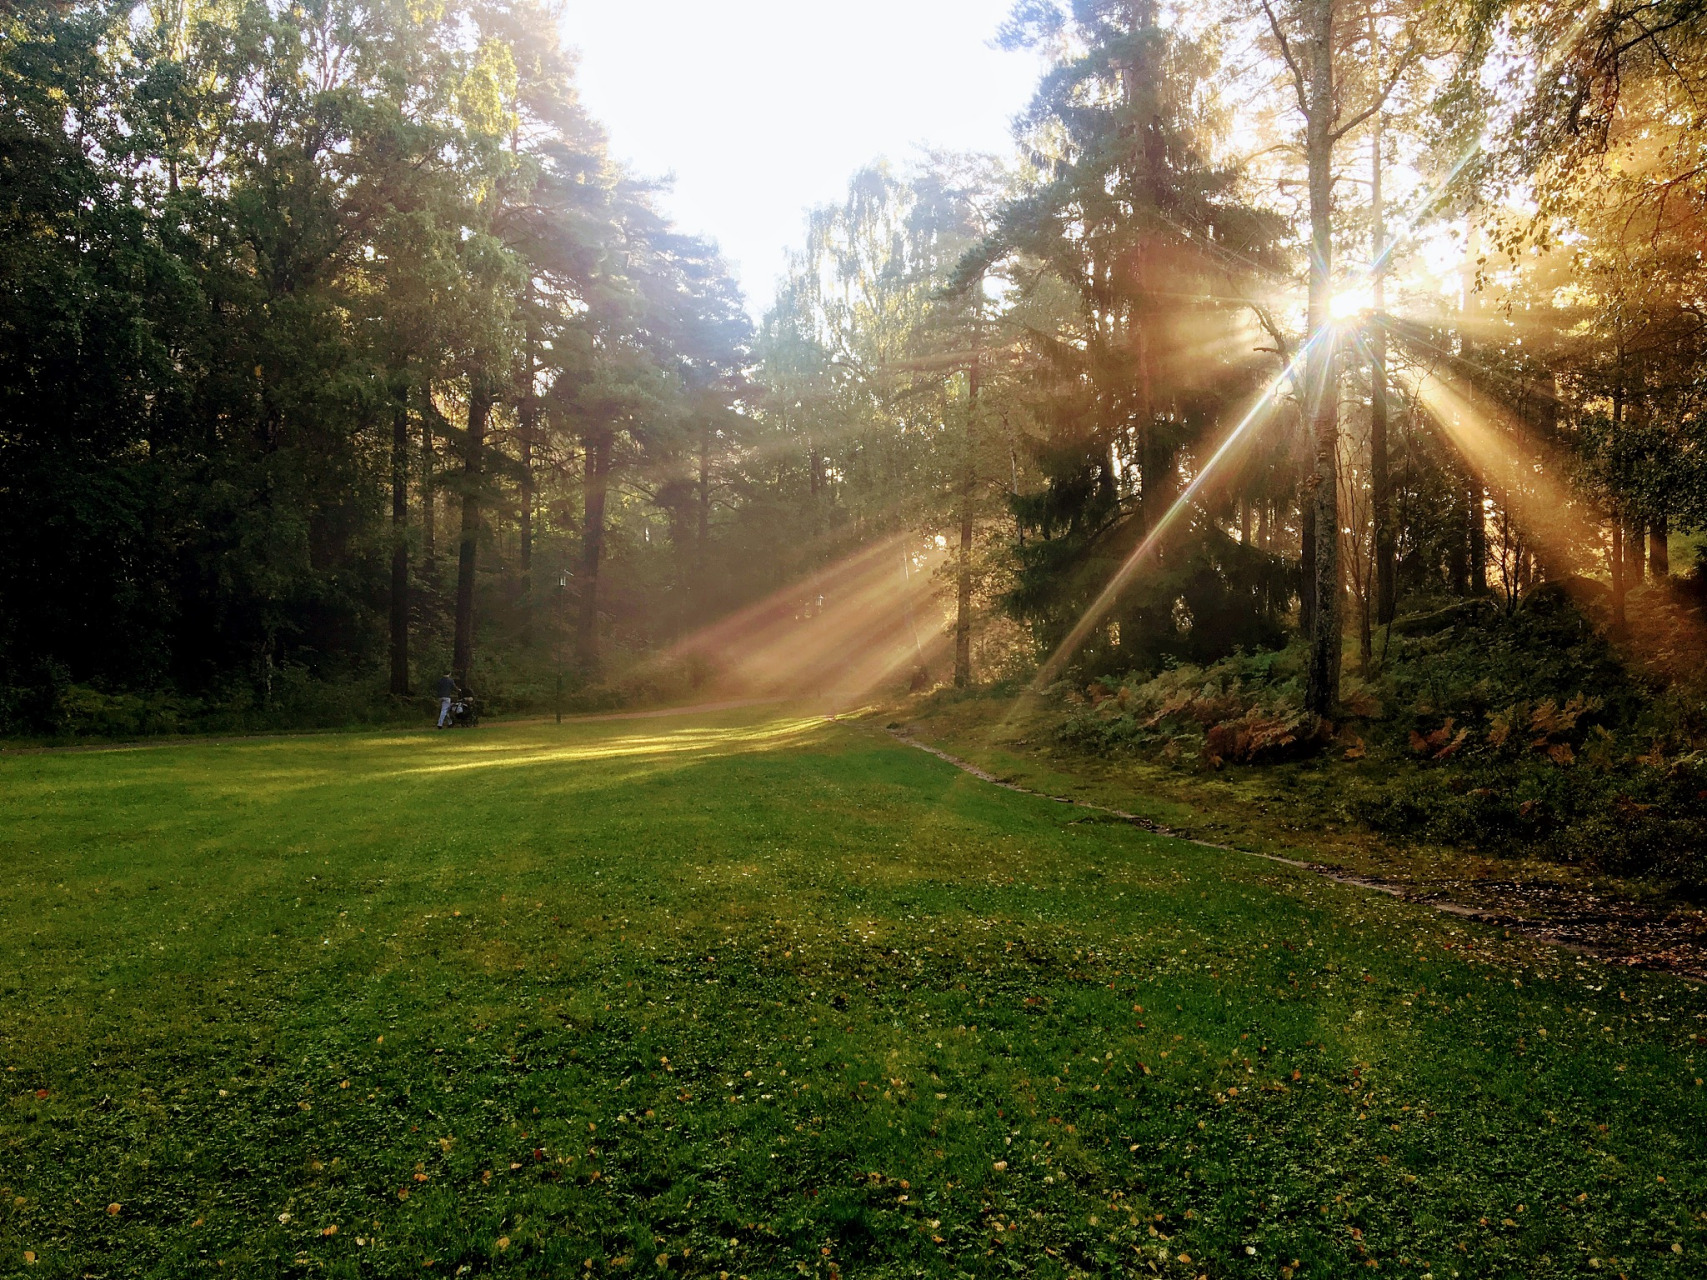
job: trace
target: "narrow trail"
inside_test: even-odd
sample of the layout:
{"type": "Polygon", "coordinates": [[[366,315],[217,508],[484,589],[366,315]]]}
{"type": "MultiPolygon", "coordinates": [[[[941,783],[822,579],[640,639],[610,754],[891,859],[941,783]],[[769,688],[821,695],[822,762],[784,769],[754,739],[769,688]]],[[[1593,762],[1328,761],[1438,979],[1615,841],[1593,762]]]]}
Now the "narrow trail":
{"type": "Polygon", "coordinates": [[[1130,812],[1083,800],[1049,794],[1000,777],[964,759],[915,738],[905,729],[888,728],[884,731],[898,742],[933,756],[986,783],[1014,792],[1107,815],[1148,832],[1205,848],[1285,865],[1343,884],[1393,897],[1463,920],[1522,934],[1531,940],[1628,967],[1639,967],[1698,979],[1707,978],[1707,913],[1672,912],[1662,915],[1630,902],[1620,910],[1604,898],[1579,894],[1571,901],[1554,903],[1556,918],[1534,918],[1452,899],[1444,891],[1350,874],[1329,865],[1203,841],[1130,812]]]}
{"type": "Polygon", "coordinates": [[[1328,866],[1204,841],[1179,832],[1164,825],[1120,809],[1038,791],[1001,778],[970,762],[913,738],[906,731],[891,728],[885,730],[898,741],[934,756],[981,780],[1007,790],[1109,815],[1152,833],[1206,848],[1269,861],[1317,873],[1331,879],[1398,897],[1404,896],[1401,890],[1374,880],[1346,875],[1328,866]]]}

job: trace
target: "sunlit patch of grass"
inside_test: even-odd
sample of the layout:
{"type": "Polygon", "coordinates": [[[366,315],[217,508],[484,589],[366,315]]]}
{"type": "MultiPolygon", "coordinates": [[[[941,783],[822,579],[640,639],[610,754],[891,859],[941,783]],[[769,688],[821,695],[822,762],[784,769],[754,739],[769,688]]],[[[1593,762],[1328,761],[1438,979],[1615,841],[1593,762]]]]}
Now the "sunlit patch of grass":
{"type": "Polygon", "coordinates": [[[401,776],[457,772],[483,768],[552,765],[630,757],[666,759],[682,755],[724,755],[744,751],[773,750],[792,743],[797,744],[823,729],[823,720],[815,717],[784,720],[753,726],[729,726],[712,729],[680,728],[673,732],[631,734],[568,745],[541,746],[536,740],[523,745],[514,743],[484,744],[472,750],[451,748],[432,764],[409,765],[397,771],[401,776]]]}
{"type": "Polygon", "coordinates": [[[1277,866],[1153,837],[990,787],[869,730],[751,711],[676,721],[502,727],[464,735],[383,735],[4,760],[0,781],[16,816],[0,837],[0,1272],[51,1275],[911,1275],[1345,1276],[1370,1269],[1422,1276],[1689,1274],[1702,1239],[1705,997],[1695,986],[1558,956],[1537,967],[1487,932],[1277,866]],[[508,760],[518,765],[412,773],[423,764],[508,760]]]}

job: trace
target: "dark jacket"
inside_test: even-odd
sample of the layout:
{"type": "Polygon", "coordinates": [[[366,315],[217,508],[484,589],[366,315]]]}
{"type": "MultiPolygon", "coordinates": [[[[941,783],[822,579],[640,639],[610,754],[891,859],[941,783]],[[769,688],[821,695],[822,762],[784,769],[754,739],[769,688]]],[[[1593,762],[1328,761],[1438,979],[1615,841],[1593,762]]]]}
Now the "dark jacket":
{"type": "Polygon", "coordinates": [[[458,693],[458,688],[454,679],[449,676],[444,676],[439,683],[437,696],[442,699],[447,698],[455,698],[458,693]]]}

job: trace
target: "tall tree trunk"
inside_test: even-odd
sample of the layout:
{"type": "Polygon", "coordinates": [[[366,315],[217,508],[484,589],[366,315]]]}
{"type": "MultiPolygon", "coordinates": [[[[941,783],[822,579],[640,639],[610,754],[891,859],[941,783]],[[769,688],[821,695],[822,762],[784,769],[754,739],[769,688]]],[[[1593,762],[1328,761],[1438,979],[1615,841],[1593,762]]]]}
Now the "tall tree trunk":
{"type": "Polygon", "coordinates": [[[1473,478],[1466,495],[1467,505],[1469,567],[1469,591],[1474,594],[1486,594],[1487,587],[1486,491],[1480,480],[1473,478]]]}
{"type": "Polygon", "coordinates": [[[968,406],[960,512],[960,536],[957,565],[957,609],[955,631],[955,659],[953,681],[956,687],[966,687],[971,681],[971,637],[973,514],[973,503],[976,485],[976,438],[980,372],[979,354],[976,339],[968,374],[968,406]]]}
{"type": "MultiPolygon", "coordinates": [[[[1536,408],[1535,413],[1536,429],[1542,442],[1550,446],[1558,440],[1561,408],[1555,375],[1547,372],[1539,379],[1536,389],[1536,408]]],[[[1529,545],[1527,558],[1530,563],[1530,575],[1525,584],[1542,581],[1554,576],[1554,562],[1546,545],[1529,545]]]]}
{"type": "MultiPolygon", "coordinates": [[[[1386,367],[1387,341],[1385,322],[1386,235],[1383,192],[1383,112],[1377,111],[1373,122],[1371,192],[1373,231],[1372,250],[1374,267],[1372,285],[1373,322],[1369,338],[1371,374],[1370,472],[1375,590],[1375,620],[1382,625],[1391,623],[1396,613],[1396,542],[1393,521],[1388,432],[1389,420],[1389,392],[1386,367]]],[[[1371,42],[1377,38],[1372,13],[1370,19],[1371,42]]]]}
{"type": "Polygon", "coordinates": [[[598,592],[605,532],[605,511],[613,443],[612,432],[600,426],[589,433],[585,443],[585,486],[580,609],[577,630],[577,661],[584,674],[590,679],[597,675],[600,663],[598,615],[598,592]]]}
{"type": "Polygon", "coordinates": [[[1314,563],[1308,567],[1314,599],[1306,694],[1307,709],[1325,718],[1338,701],[1342,642],[1338,492],[1337,345],[1331,318],[1333,206],[1333,124],[1336,116],[1333,37],[1334,0],[1310,0],[1310,39],[1305,55],[1309,62],[1306,141],[1311,237],[1308,307],[1309,350],[1305,385],[1316,461],[1309,485],[1315,520],[1314,563]]]}
{"type": "MultiPolygon", "coordinates": [[[[1138,425],[1137,454],[1140,475],[1139,518],[1141,537],[1157,531],[1172,499],[1176,468],[1172,450],[1157,423],[1154,346],[1150,332],[1157,310],[1150,292],[1149,236],[1140,236],[1120,267],[1128,273],[1131,304],[1124,317],[1125,334],[1116,338],[1132,352],[1137,380],[1137,399],[1132,416],[1138,425]]],[[[1140,0],[1135,7],[1135,57],[1122,68],[1122,99],[1134,123],[1132,164],[1135,205],[1156,212],[1164,208],[1167,160],[1166,141],[1157,125],[1159,114],[1157,7],[1153,0],[1140,0]]],[[[1152,562],[1162,554],[1159,544],[1151,552],[1152,562]]],[[[1105,278],[1112,275],[1113,263],[1106,263],[1105,278]]]]}
{"type": "Polygon", "coordinates": [[[1300,633],[1307,637],[1314,636],[1316,597],[1314,585],[1314,568],[1316,557],[1316,511],[1312,495],[1306,486],[1300,498],[1300,566],[1302,577],[1300,592],[1300,633]]]}
{"type": "Polygon", "coordinates": [[[1628,518],[1625,536],[1626,574],[1626,582],[1639,586],[1643,582],[1645,575],[1646,524],[1640,517],[1632,516],[1628,518]]]}
{"type": "Polygon", "coordinates": [[[421,412],[422,430],[422,464],[421,487],[423,556],[429,581],[436,571],[436,496],[434,484],[434,465],[435,451],[432,408],[430,388],[426,393],[421,412]]]}
{"type": "Polygon", "coordinates": [[[1662,515],[1650,523],[1648,531],[1648,567],[1650,575],[1656,582],[1663,582],[1670,575],[1669,548],[1669,518],[1662,515]]]}
{"type": "Polygon", "coordinates": [[[807,437],[809,504],[812,534],[817,536],[822,530],[823,520],[819,497],[821,472],[819,455],[814,438],[807,437]]]}
{"type": "MultiPolygon", "coordinates": [[[[535,382],[537,375],[533,268],[529,264],[520,301],[523,323],[523,344],[520,395],[518,406],[518,450],[520,455],[518,553],[519,584],[517,593],[521,624],[521,643],[531,649],[532,634],[531,568],[533,536],[534,480],[532,465],[537,409],[535,382]]],[[[518,160],[520,143],[520,115],[512,117],[510,145],[513,163],[518,160]]]]}
{"type": "Polygon", "coordinates": [[[696,484],[696,513],[695,564],[696,590],[703,595],[708,586],[711,497],[710,459],[712,431],[707,423],[701,427],[697,457],[696,484]]]}
{"type": "Polygon", "coordinates": [[[714,608],[709,562],[711,501],[711,457],[714,435],[711,419],[700,422],[696,441],[693,486],[694,526],[690,562],[683,564],[684,589],[681,594],[674,625],[681,631],[708,620],[714,608]]]}
{"type": "MultiPolygon", "coordinates": [[[[1626,622],[1625,599],[1627,587],[1626,572],[1626,554],[1624,544],[1624,518],[1615,499],[1611,506],[1611,555],[1613,627],[1622,632],[1626,622]]],[[[1612,421],[1614,438],[1620,434],[1624,416],[1625,392],[1622,375],[1623,353],[1620,347],[1619,356],[1620,375],[1614,387],[1612,421]]]]}
{"type": "Polygon", "coordinates": [[[1453,502],[1451,526],[1452,535],[1449,547],[1447,570],[1449,591],[1454,595],[1463,596],[1469,592],[1469,545],[1470,535],[1467,488],[1461,488],[1453,502]]]}
{"type": "Polygon", "coordinates": [[[1003,426],[1004,435],[1008,437],[1010,458],[1010,486],[1009,493],[1014,519],[1016,546],[1023,549],[1025,545],[1025,525],[1016,505],[1012,505],[1012,500],[1019,497],[1019,489],[1017,471],[1017,452],[1014,446],[1010,426],[1004,412],[1003,426]]]}
{"type": "Polygon", "coordinates": [[[530,277],[525,286],[526,318],[521,394],[518,405],[519,502],[518,563],[519,582],[517,603],[520,627],[519,641],[523,649],[532,650],[534,637],[534,617],[532,565],[536,487],[534,459],[538,417],[538,400],[534,389],[538,368],[536,359],[532,300],[533,284],[530,277]]]}
{"type": "Polygon", "coordinates": [[[1396,563],[1396,531],[1394,526],[1389,435],[1389,392],[1386,371],[1386,338],[1384,324],[1378,313],[1370,343],[1372,372],[1371,417],[1371,506],[1373,527],[1375,618],[1382,625],[1392,623],[1396,613],[1397,586],[1396,563]]]}
{"type": "Polygon", "coordinates": [[[1626,621],[1625,607],[1626,587],[1626,559],[1624,541],[1624,519],[1615,510],[1611,519],[1611,551],[1613,624],[1616,629],[1622,630],[1626,621]]]}
{"type": "Polygon", "coordinates": [[[538,407],[535,385],[538,372],[532,305],[533,283],[531,277],[525,287],[525,303],[527,307],[522,395],[519,408],[520,498],[519,560],[524,597],[529,593],[531,586],[531,565],[534,531],[535,479],[533,469],[533,458],[537,427],[538,407]]]}
{"type": "Polygon", "coordinates": [[[458,555],[458,570],[454,629],[453,672],[457,681],[465,687],[469,686],[473,659],[474,607],[477,550],[480,524],[480,492],[483,481],[485,433],[492,403],[491,391],[477,378],[471,387],[467,429],[463,443],[463,487],[458,555]]]}
{"type": "MultiPolygon", "coordinates": [[[[1627,370],[1620,360],[1621,373],[1626,384],[1624,399],[1624,416],[1639,437],[1650,424],[1650,403],[1646,393],[1647,383],[1647,357],[1639,354],[1627,370]]],[[[1627,512],[1624,538],[1627,585],[1640,586],[1645,578],[1646,521],[1634,512],[1627,512]]]]}
{"type": "Polygon", "coordinates": [[[390,607],[390,693],[402,696],[409,694],[409,582],[407,536],[407,487],[408,439],[407,386],[400,383],[395,393],[392,429],[392,549],[390,607]]]}
{"type": "Polygon", "coordinates": [[[1373,593],[1370,589],[1372,584],[1366,576],[1358,601],[1359,651],[1360,668],[1367,676],[1373,660],[1373,593]]]}

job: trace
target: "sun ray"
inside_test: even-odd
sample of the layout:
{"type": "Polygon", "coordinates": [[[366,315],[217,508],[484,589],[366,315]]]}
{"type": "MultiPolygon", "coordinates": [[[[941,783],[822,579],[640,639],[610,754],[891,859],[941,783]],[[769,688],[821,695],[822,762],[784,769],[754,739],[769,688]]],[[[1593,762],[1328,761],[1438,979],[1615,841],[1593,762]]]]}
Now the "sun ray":
{"type": "Polygon", "coordinates": [[[1031,685],[1036,690],[1051,682],[1093,629],[1102,621],[1144,562],[1155,552],[1161,541],[1231,456],[1235,455],[1286,384],[1297,377],[1313,346],[1307,342],[1284,368],[1264,387],[1242,419],[1237,423],[1190,482],[1118,568],[1059,645],[1040,668],[1031,685]]]}
{"type": "Polygon", "coordinates": [[[935,572],[947,554],[938,544],[905,532],[868,545],[675,644],[669,651],[670,658],[709,664],[718,689],[758,694],[817,698],[834,707],[856,706],[875,691],[942,662],[948,646],[935,572]]]}

